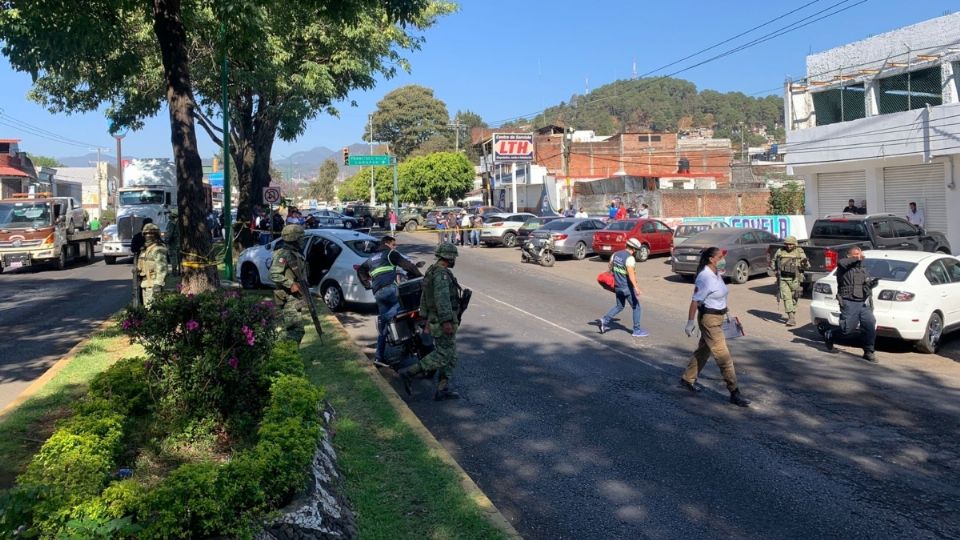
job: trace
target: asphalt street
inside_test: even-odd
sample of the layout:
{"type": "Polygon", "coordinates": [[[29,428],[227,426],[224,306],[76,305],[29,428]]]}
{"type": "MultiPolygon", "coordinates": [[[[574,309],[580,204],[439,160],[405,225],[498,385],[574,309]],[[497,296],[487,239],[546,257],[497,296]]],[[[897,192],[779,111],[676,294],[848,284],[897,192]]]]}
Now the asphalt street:
{"type": "Polygon", "coordinates": [[[62,272],[49,267],[33,267],[3,272],[0,276],[0,327],[2,334],[0,341],[0,409],[10,403],[32,382],[41,375],[76,344],[90,335],[92,331],[130,300],[131,259],[122,259],[116,266],[106,266],[98,252],[92,263],[72,263],[62,272]]]}
{"type": "MultiPolygon", "coordinates": [[[[475,295],[459,332],[456,383],[464,399],[434,403],[428,381],[419,381],[408,404],[526,538],[635,538],[960,537],[960,484],[960,338],[948,338],[939,355],[921,355],[898,341],[878,342],[879,366],[863,362],[854,344],[840,344],[836,353],[826,353],[809,321],[808,300],[803,300],[797,329],[786,329],[778,320],[772,278],[756,278],[741,286],[731,285],[730,309],[741,318],[748,336],[730,342],[742,391],[754,404],[746,410],[731,405],[717,366],[710,361],[700,379],[708,390],[694,396],[676,384],[696,343],[682,333],[693,285],[673,276],[663,257],[639,265],[644,325],[651,337],[632,339],[628,307],[610,332],[601,336],[594,322],[613,305],[613,296],[594,282],[606,262],[561,260],[552,269],[521,263],[517,249],[463,248],[454,273],[475,295]]],[[[339,314],[356,341],[371,352],[375,337],[372,310],[339,314]]],[[[432,237],[406,234],[400,237],[401,249],[421,260],[432,261],[432,237]]],[[[380,370],[402,392],[391,370],[380,370]]]]}

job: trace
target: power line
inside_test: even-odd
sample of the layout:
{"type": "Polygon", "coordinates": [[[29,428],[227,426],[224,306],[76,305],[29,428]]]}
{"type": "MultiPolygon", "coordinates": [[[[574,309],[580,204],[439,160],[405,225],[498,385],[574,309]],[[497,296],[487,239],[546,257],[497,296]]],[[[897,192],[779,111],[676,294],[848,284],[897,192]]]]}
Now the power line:
{"type": "MultiPolygon", "coordinates": [[[[869,0],[863,0],[835,11],[830,11],[852,0],[842,0],[834,4],[781,28],[757,38],[752,41],[734,48],[692,65],[675,71],[666,75],[644,81],[634,92],[642,91],[658,81],[662,80],[736,53],[819,21],[833,16],[864,3],[869,0]],[[825,13],[824,16],[816,17],[825,13]]],[[[526,115],[508,118],[494,123],[498,125],[537,114],[544,113],[546,108],[526,115]]],[[[588,101],[584,104],[590,104],[616,97],[619,95],[611,95],[588,101]]],[[[760,26],[764,26],[786,16],[781,15],[760,26]]]]}
{"type": "Polygon", "coordinates": [[[63,136],[56,133],[34,125],[11,116],[0,109],[0,124],[5,125],[12,128],[21,130],[29,134],[55,142],[68,145],[87,148],[91,146],[91,143],[81,141],[63,136]]]}

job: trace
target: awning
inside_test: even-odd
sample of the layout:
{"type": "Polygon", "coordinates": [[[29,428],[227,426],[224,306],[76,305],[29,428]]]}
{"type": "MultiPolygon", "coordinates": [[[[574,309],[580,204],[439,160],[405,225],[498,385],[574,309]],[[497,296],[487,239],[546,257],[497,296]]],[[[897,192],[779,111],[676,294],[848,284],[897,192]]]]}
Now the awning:
{"type": "Polygon", "coordinates": [[[4,176],[11,177],[25,177],[29,178],[31,176],[24,172],[15,168],[7,166],[0,166],[0,177],[4,176]]]}

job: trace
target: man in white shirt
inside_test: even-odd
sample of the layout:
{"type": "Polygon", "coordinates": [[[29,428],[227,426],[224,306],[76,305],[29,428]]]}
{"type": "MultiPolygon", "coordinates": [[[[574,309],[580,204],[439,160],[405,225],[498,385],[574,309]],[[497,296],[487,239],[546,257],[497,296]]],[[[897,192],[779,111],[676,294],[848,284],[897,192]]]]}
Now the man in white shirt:
{"type": "Polygon", "coordinates": [[[924,218],[923,214],[918,211],[917,206],[915,202],[909,202],[909,210],[906,215],[907,221],[916,226],[920,227],[924,227],[924,218]]]}
{"type": "Polygon", "coordinates": [[[587,213],[583,208],[584,207],[580,207],[578,212],[576,213],[574,217],[577,218],[587,218],[589,217],[587,213]]]}
{"type": "Polygon", "coordinates": [[[637,217],[645,219],[649,217],[649,207],[646,203],[642,203],[639,208],[637,212],[637,217]]]}

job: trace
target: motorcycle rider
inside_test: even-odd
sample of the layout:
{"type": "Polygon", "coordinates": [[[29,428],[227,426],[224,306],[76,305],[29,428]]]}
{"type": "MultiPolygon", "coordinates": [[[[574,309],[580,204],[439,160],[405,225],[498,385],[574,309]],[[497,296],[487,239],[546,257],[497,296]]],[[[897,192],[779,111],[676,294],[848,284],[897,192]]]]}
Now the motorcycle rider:
{"type": "Polygon", "coordinates": [[[305,233],[303,227],[297,224],[286,224],[281,231],[281,242],[274,251],[270,272],[270,278],[276,286],[274,293],[274,301],[281,314],[281,320],[286,333],[287,339],[294,341],[299,345],[305,333],[301,314],[305,309],[303,296],[311,291],[302,291],[296,277],[299,272],[304,276],[308,275],[308,267],[303,255],[303,241],[305,233]]]}
{"type": "Polygon", "coordinates": [[[448,241],[437,246],[435,253],[438,261],[427,270],[424,279],[421,300],[421,315],[428,320],[430,332],[434,339],[434,350],[418,362],[399,371],[406,393],[411,394],[412,377],[422,372],[437,371],[437,382],[434,395],[434,401],[460,398],[459,394],[450,388],[449,382],[457,363],[456,346],[456,335],[459,324],[460,296],[462,290],[451,270],[454,266],[458,253],[457,247],[448,241]]]}
{"type": "Polygon", "coordinates": [[[417,267],[408,259],[396,250],[396,238],[391,235],[384,235],[380,244],[380,250],[361,264],[357,271],[358,276],[363,284],[370,284],[376,300],[378,311],[378,336],[374,363],[384,364],[384,355],[386,343],[387,326],[396,316],[400,307],[397,283],[397,268],[402,268],[411,279],[422,275],[417,267]]]}
{"type": "Polygon", "coordinates": [[[809,262],[803,250],[798,247],[796,236],[788,236],[784,242],[784,247],[777,250],[773,259],[773,269],[776,273],[778,285],[777,293],[782,303],[787,317],[785,325],[789,327],[796,326],[796,320],[795,315],[800,294],[804,270],[809,269],[809,262]]]}

